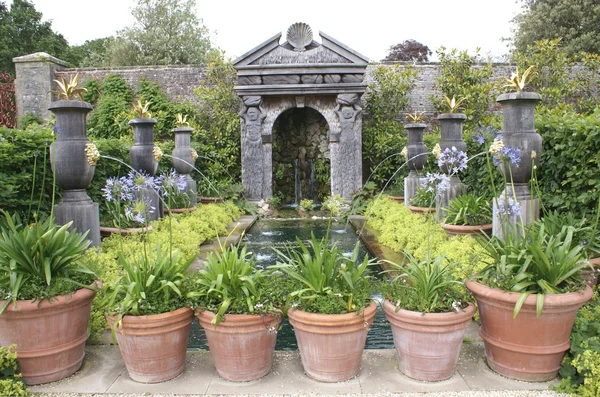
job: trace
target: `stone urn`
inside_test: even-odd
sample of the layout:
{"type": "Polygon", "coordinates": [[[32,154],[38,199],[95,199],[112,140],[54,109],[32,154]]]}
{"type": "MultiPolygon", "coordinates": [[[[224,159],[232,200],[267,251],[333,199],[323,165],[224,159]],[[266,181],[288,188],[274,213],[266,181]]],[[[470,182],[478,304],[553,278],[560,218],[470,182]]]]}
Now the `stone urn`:
{"type": "MultiPolygon", "coordinates": [[[[502,105],[503,117],[503,142],[504,146],[516,148],[520,150],[520,160],[518,166],[514,165],[510,166],[510,175],[506,175],[508,181],[512,179],[512,183],[507,183],[506,190],[502,195],[511,198],[515,197],[521,208],[521,215],[506,217],[510,224],[523,222],[526,226],[539,218],[539,200],[532,198],[529,187],[533,166],[539,166],[539,160],[542,150],[542,137],[536,132],[534,124],[534,113],[536,104],[541,100],[541,96],[534,92],[513,92],[500,95],[496,100],[502,105]]],[[[497,210],[494,209],[494,235],[502,236],[501,221],[497,210]]],[[[506,173],[508,165],[503,163],[500,167],[501,173],[506,173]]]]}
{"type": "Polygon", "coordinates": [[[179,127],[172,130],[175,137],[175,147],[172,153],[173,161],[173,166],[180,175],[184,175],[186,179],[186,193],[189,197],[190,207],[197,205],[197,184],[190,175],[194,168],[193,163],[194,165],[196,159],[194,156],[195,152],[191,145],[191,134],[194,130],[190,127],[179,127]]]}
{"type": "Polygon", "coordinates": [[[52,169],[56,179],[56,184],[64,190],[61,202],[54,209],[56,223],[62,225],[73,221],[71,228],[82,233],[88,231],[87,238],[92,241],[93,246],[100,246],[99,215],[98,204],[93,202],[86,191],[94,176],[95,167],[89,163],[86,154],[86,145],[90,143],[87,138],[86,129],[86,116],[93,108],[89,103],[75,100],[62,100],[51,103],[49,110],[55,114],[56,122],[54,129],[56,137],[50,148],[50,157],[52,169]]]}
{"type": "Polygon", "coordinates": [[[426,163],[427,158],[426,153],[429,151],[423,142],[423,134],[427,124],[417,123],[413,123],[404,125],[408,135],[407,154],[407,165],[410,171],[408,176],[404,182],[404,202],[406,206],[410,206],[411,199],[415,196],[420,184],[420,180],[423,169],[426,163]]]}
{"type": "MultiPolygon", "coordinates": [[[[446,149],[451,149],[454,147],[458,150],[466,153],[467,147],[462,138],[462,134],[463,124],[466,119],[466,115],[461,113],[446,113],[438,116],[438,120],[440,124],[441,136],[439,145],[442,152],[446,149]]],[[[450,176],[450,186],[448,190],[444,192],[439,192],[436,196],[436,218],[441,221],[445,216],[445,209],[448,205],[450,201],[458,196],[466,193],[466,187],[460,180],[457,175],[452,175],[452,171],[447,166],[443,165],[440,169],[444,174],[450,176]]]]}
{"type": "MultiPolygon", "coordinates": [[[[158,161],[155,160],[153,151],[154,147],[153,130],[154,126],[157,122],[156,119],[133,119],[128,123],[132,126],[134,135],[134,144],[130,149],[130,163],[132,168],[136,171],[154,177],[158,168],[158,161]]],[[[139,191],[139,197],[147,201],[154,209],[152,213],[146,214],[149,221],[157,220],[162,213],[162,209],[161,200],[158,192],[152,189],[144,188],[139,191]]]]}

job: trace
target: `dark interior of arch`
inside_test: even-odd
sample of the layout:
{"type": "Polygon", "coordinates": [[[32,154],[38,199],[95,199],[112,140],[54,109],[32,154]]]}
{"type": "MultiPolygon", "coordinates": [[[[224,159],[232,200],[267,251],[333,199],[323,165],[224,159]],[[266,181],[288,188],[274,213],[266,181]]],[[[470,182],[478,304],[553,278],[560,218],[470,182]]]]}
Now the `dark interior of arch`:
{"type": "Polygon", "coordinates": [[[301,199],[310,199],[317,203],[322,202],[323,198],[330,194],[330,169],[328,136],[329,130],[326,120],[319,112],[311,108],[293,108],[282,113],[276,120],[273,127],[273,196],[280,196],[283,204],[298,204],[301,199]]]}

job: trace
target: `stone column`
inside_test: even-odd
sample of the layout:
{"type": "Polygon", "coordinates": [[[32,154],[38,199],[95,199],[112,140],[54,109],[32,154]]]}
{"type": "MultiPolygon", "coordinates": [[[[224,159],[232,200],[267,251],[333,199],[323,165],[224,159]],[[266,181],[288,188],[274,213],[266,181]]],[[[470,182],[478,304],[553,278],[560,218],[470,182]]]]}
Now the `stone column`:
{"type": "Polygon", "coordinates": [[[15,65],[16,73],[15,86],[16,112],[17,122],[26,114],[32,114],[41,117],[44,121],[49,121],[52,115],[49,109],[51,103],[55,96],[51,91],[54,90],[55,84],[53,81],[55,78],[55,72],[67,67],[67,63],[43,52],[36,53],[13,58],[15,65]]]}
{"type": "Polygon", "coordinates": [[[419,187],[423,169],[426,163],[428,150],[423,141],[423,134],[426,124],[416,123],[412,123],[404,125],[408,135],[407,154],[407,165],[410,171],[408,176],[404,181],[404,203],[407,207],[411,205],[411,200],[416,194],[416,192],[419,187]]]}
{"type": "Polygon", "coordinates": [[[272,187],[270,181],[272,171],[269,165],[272,161],[271,156],[271,148],[272,138],[270,134],[263,136],[262,129],[263,122],[267,115],[262,106],[262,97],[258,96],[243,96],[242,101],[241,110],[239,114],[242,120],[241,125],[242,174],[242,182],[245,192],[245,196],[248,200],[257,202],[263,199],[269,199],[272,195],[272,187]]]}
{"type": "Polygon", "coordinates": [[[191,145],[191,134],[193,129],[189,127],[179,127],[172,130],[175,137],[175,147],[172,153],[173,161],[173,165],[176,171],[181,175],[185,176],[186,180],[186,194],[188,195],[190,202],[190,207],[197,205],[197,184],[190,175],[193,170],[193,165],[196,159],[193,155],[195,152],[191,145]]]}
{"type": "Polygon", "coordinates": [[[332,194],[339,194],[344,200],[351,201],[353,194],[362,189],[362,109],[360,106],[360,94],[339,94],[336,99],[338,105],[335,111],[338,117],[340,127],[339,131],[330,131],[332,194]]]}
{"type": "Polygon", "coordinates": [[[56,224],[63,225],[73,221],[70,230],[74,229],[81,233],[88,232],[87,238],[91,241],[93,246],[100,246],[99,208],[97,203],[94,203],[88,195],[86,189],[91,182],[96,168],[89,163],[85,152],[86,146],[89,142],[86,135],[86,114],[93,109],[90,104],[82,101],[68,100],[54,101],[49,108],[56,116],[56,122],[55,126],[56,138],[50,149],[51,163],[57,185],[64,190],[61,202],[53,208],[56,224]]]}
{"type": "Polygon", "coordinates": [[[519,149],[520,153],[520,159],[518,165],[510,165],[507,159],[499,168],[507,180],[505,191],[496,200],[493,213],[493,234],[502,238],[504,225],[521,226],[526,226],[539,219],[540,203],[538,198],[533,198],[529,186],[534,165],[539,167],[539,160],[542,149],[542,138],[536,131],[534,125],[534,116],[536,103],[541,100],[541,96],[534,92],[514,92],[500,95],[496,100],[502,105],[503,115],[503,146],[519,149]],[[498,201],[514,200],[520,208],[520,214],[500,214],[498,210],[498,201]]]}
{"type": "MultiPolygon", "coordinates": [[[[462,129],[463,123],[466,119],[465,115],[461,113],[446,113],[438,116],[441,132],[441,137],[439,145],[442,152],[446,149],[450,149],[454,147],[458,150],[466,153],[466,144],[462,138],[462,129]]],[[[452,170],[448,170],[446,166],[442,166],[441,171],[450,177],[450,186],[445,192],[437,192],[436,197],[436,217],[440,222],[445,216],[445,208],[448,206],[449,202],[458,196],[466,193],[466,186],[462,184],[457,175],[452,175],[452,170]]]]}
{"type": "MultiPolygon", "coordinates": [[[[129,122],[133,129],[134,144],[130,149],[130,161],[132,168],[137,171],[148,175],[152,177],[156,175],[158,164],[154,157],[153,151],[154,147],[153,132],[153,127],[158,122],[154,119],[134,119],[129,122]]],[[[148,221],[153,221],[159,219],[162,214],[162,207],[160,195],[154,189],[144,188],[139,191],[139,197],[144,199],[154,208],[154,212],[147,215],[148,221]]]]}

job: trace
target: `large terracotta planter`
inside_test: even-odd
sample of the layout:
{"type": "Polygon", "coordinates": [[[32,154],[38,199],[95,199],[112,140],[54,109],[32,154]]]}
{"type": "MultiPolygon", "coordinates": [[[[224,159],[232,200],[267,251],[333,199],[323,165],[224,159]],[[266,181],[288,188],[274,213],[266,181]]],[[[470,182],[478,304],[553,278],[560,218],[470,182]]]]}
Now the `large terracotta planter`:
{"type": "Polygon", "coordinates": [[[166,215],[173,213],[174,214],[179,214],[193,212],[198,208],[195,206],[192,207],[184,208],[174,208],[170,209],[166,208],[163,209],[163,213],[166,215]]]}
{"type": "Polygon", "coordinates": [[[407,207],[414,213],[421,215],[433,213],[437,210],[436,209],[435,207],[419,207],[410,205],[410,206],[407,207]]]}
{"type": "Polygon", "coordinates": [[[388,198],[399,203],[404,203],[404,196],[395,196],[389,195],[388,198]]]}
{"type": "Polygon", "coordinates": [[[449,237],[459,236],[464,235],[468,235],[472,236],[477,235],[481,235],[483,232],[489,236],[492,232],[492,224],[480,225],[471,226],[467,225],[461,225],[443,224],[442,227],[448,236],[449,237]]]}
{"type": "Polygon", "coordinates": [[[201,204],[215,204],[222,203],[224,200],[224,198],[219,196],[220,197],[211,197],[205,196],[201,196],[197,198],[199,200],[201,204]]]}
{"type": "Polygon", "coordinates": [[[210,352],[219,376],[229,381],[249,381],[258,379],[268,374],[271,370],[277,334],[277,328],[281,321],[281,316],[275,315],[245,315],[227,314],[219,325],[210,324],[216,314],[209,311],[198,311],[197,315],[200,325],[204,328],[210,352]]]}
{"type": "Polygon", "coordinates": [[[536,295],[530,295],[525,301],[517,317],[513,319],[512,314],[520,294],[494,289],[467,279],[464,283],[477,299],[481,321],[480,336],[484,339],[486,357],[489,366],[498,373],[507,377],[525,381],[547,381],[556,377],[565,353],[570,347],[570,335],[578,309],[592,297],[592,290],[589,286],[581,293],[549,294],[545,296],[543,311],[541,317],[536,317],[536,295]]]}
{"type": "Polygon", "coordinates": [[[368,331],[373,321],[377,307],[373,301],[361,314],[352,313],[342,314],[314,314],[291,308],[288,313],[290,323],[294,328],[304,370],[309,377],[324,382],[341,382],[352,378],[357,375],[360,370],[364,348],[368,331]]]}
{"type": "Polygon", "coordinates": [[[440,381],[452,377],[455,372],[465,332],[472,319],[475,309],[474,305],[470,304],[464,311],[444,313],[429,313],[425,314],[401,309],[396,312],[396,307],[386,299],[384,305],[386,316],[391,325],[400,371],[409,377],[424,381],[440,381]]]}
{"type": "Polygon", "coordinates": [[[0,316],[0,345],[5,347],[13,344],[17,344],[17,356],[23,379],[28,385],[32,385],[57,381],[74,373],[81,367],[85,352],[85,344],[88,338],[88,326],[92,301],[97,292],[84,288],[71,294],[59,296],[51,302],[44,300],[40,302],[35,302],[22,300],[18,301],[16,307],[11,303],[0,316]]]}
{"type": "Polygon", "coordinates": [[[191,308],[183,308],[166,313],[143,316],[134,316],[128,315],[124,316],[120,325],[114,326],[117,316],[107,316],[107,320],[111,327],[115,330],[117,341],[127,369],[132,380],[143,383],[156,383],[172,379],[183,372],[189,333],[194,313],[191,308]]]}
{"type": "Polygon", "coordinates": [[[583,270],[583,277],[588,281],[588,285],[593,288],[598,284],[598,278],[600,271],[600,257],[596,258],[589,259],[589,261],[591,268],[587,268],[583,270]]]}

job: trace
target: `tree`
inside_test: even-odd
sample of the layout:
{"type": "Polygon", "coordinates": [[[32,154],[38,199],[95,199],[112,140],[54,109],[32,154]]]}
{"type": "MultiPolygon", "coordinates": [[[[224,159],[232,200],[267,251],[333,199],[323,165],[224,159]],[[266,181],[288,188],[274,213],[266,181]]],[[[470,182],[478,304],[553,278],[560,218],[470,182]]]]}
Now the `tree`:
{"type": "Polygon", "coordinates": [[[432,54],[431,50],[425,45],[411,39],[390,47],[388,55],[382,61],[405,61],[428,62],[428,56],[432,54]]]}
{"type": "Polygon", "coordinates": [[[33,4],[25,0],[14,0],[9,11],[5,3],[0,2],[0,54],[0,71],[7,71],[13,75],[15,71],[12,59],[14,57],[42,51],[60,58],[68,51],[68,44],[65,38],[61,34],[55,33],[52,29],[50,21],[42,21],[42,14],[36,10],[33,4]]]}
{"type": "Polygon", "coordinates": [[[91,40],[87,40],[81,45],[71,46],[63,59],[76,67],[90,67],[94,66],[96,67],[109,66],[108,51],[107,53],[108,48],[115,39],[112,37],[107,37],[91,40]]]}
{"type": "Polygon", "coordinates": [[[569,56],[578,56],[582,52],[600,54],[600,2],[596,0],[521,0],[525,11],[513,19],[515,26],[514,45],[518,51],[525,51],[528,45],[534,45],[536,41],[562,38],[561,43],[569,56]]]}
{"type": "Polygon", "coordinates": [[[207,29],[195,13],[196,4],[195,0],[138,0],[137,5],[132,10],[132,14],[136,22],[133,27],[124,29],[118,32],[115,40],[109,45],[108,54],[111,66],[142,65],[187,64],[205,64],[207,60],[207,52],[212,48],[207,29]]]}

